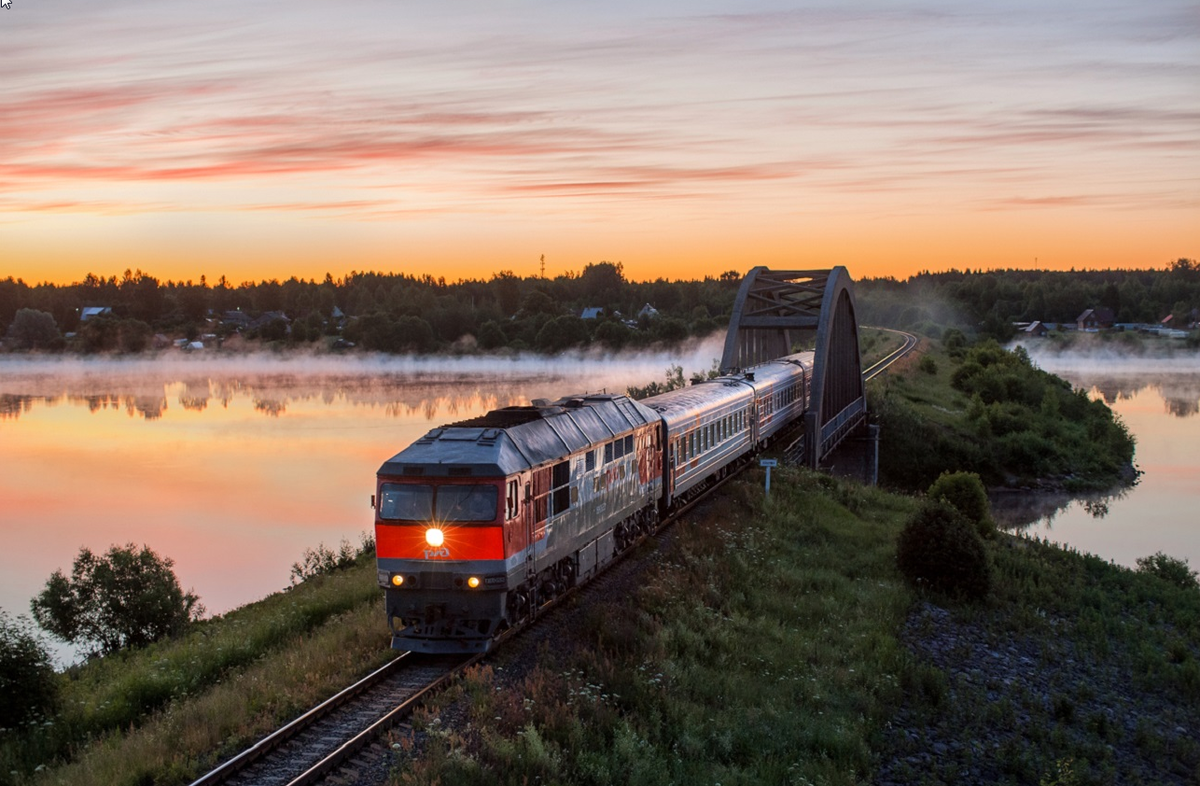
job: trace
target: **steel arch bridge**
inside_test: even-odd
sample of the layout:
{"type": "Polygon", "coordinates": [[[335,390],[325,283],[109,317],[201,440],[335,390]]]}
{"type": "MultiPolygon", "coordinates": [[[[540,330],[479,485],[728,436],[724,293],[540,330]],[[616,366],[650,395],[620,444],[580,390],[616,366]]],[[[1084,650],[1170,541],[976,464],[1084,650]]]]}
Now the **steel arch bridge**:
{"type": "Polygon", "coordinates": [[[814,469],[844,439],[866,422],[866,405],[852,280],[845,267],[806,271],[774,271],[762,266],[753,268],[743,280],[734,304],[721,362],[722,371],[729,372],[744,369],[791,353],[794,345],[815,332],[815,358],[801,456],[804,464],[814,469]]]}

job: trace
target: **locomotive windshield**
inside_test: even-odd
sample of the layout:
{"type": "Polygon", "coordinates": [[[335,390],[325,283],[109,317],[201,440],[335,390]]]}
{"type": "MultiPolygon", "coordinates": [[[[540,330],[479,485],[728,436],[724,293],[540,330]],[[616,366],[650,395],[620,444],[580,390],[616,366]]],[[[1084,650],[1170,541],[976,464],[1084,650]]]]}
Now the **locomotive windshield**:
{"type": "Polygon", "coordinates": [[[455,485],[389,484],[381,486],[380,515],[382,519],[428,522],[489,522],[494,520],[497,514],[498,494],[496,486],[479,484],[469,485],[455,485]]]}

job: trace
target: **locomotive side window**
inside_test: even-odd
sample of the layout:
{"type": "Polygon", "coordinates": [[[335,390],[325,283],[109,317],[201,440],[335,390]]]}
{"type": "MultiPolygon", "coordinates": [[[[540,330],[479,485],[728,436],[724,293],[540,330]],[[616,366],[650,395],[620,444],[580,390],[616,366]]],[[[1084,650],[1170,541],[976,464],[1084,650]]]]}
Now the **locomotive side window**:
{"type": "Polygon", "coordinates": [[[626,455],[634,453],[634,439],[632,434],[628,435],[624,438],[625,451],[626,455]]]}
{"type": "Polygon", "coordinates": [[[490,521],[495,520],[497,512],[498,494],[495,485],[449,485],[439,486],[436,491],[436,519],[440,521],[473,522],[490,521]]]}
{"type": "Polygon", "coordinates": [[[519,498],[518,493],[519,489],[519,485],[518,481],[514,479],[509,481],[507,485],[506,504],[506,519],[512,519],[516,517],[519,511],[519,498]]]}
{"type": "Polygon", "coordinates": [[[433,487],[427,485],[395,484],[383,484],[380,497],[380,515],[382,519],[397,520],[427,520],[432,516],[433,487]]]}
{"type": "Polygon", "coordinates": [[[613,443],[606,443],[604,447],[604,462],[607,463],[611,462],[613,459],[613,443]]]}
{"type": "Polygon", "coordinates": [[[589,450],[585,455],[585,471],[592,471],[595,469],[596,461],[595,451],[589,450]]]}
{"type": "Polygon", "coordinates": [[[549,515],[555,515],[570,508],[571,498],[569,482],[570,478],[570,461],[564,461],[554,465],[552,470],[551,489],[551,503],[549,515]]]}

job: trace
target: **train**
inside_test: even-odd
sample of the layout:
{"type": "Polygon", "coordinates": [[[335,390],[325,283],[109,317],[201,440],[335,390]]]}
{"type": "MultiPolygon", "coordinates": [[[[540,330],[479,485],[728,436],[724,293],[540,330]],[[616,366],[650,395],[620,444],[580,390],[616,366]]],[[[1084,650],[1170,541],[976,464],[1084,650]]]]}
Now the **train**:
{"type": "Polygon", "coordinates": [[[574,586],[586,582],[704,489],[744,464],[801,419],[809,404],[814,353],[805,351],[644,399],[605,393],[581,394],[493,410],[481,416],[435,428],[381,464],[371,502],[374,510],[378,582],[383,591],[392,649],[425,653],[486,653],[498,635],[536,615],[541,608],[574,586]]]}

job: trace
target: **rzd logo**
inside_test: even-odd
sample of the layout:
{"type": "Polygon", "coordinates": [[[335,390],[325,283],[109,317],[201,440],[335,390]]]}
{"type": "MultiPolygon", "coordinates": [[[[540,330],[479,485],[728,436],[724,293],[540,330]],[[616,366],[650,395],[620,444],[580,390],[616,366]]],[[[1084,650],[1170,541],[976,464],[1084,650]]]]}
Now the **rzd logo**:
{"type": "Polygon", "coordinates": [[[450,558],[450,552],[447,546],[435,549],[428,549],[424,550],[424,559],[446,558],[450,558]]]}

